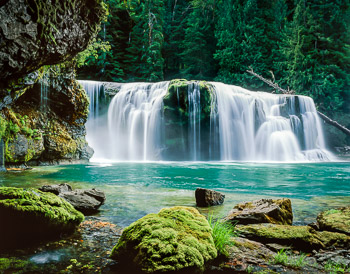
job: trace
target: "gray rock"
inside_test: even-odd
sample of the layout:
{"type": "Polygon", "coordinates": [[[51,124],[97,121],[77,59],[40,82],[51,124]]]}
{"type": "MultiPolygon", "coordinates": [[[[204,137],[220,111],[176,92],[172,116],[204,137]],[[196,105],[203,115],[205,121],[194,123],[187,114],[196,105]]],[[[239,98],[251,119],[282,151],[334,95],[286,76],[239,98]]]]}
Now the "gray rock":
{"type": "Polygon", "coordinates": [[[219,205],[223,203],[224,201],[225,195],[213,190],[201,188],[197,188],[195,192],[196,204],[200,207],[206,207],[210,206],[219,205]]]}
{"type": "Polygon", "coordinates": [[[72,187],[69,184],[65,183],[64,184],[54,185],[44,185],[38,189],[44,192],[50,192],[54,194],[58,195],[64,192],[68,192],[72,191],[72,187]]]}
{"type": "Polygon", "coordinates": [[[85,190],[72,190],[71,186],[65,183],[64,184],[54,185],[46,185],[41,187],[40,190],[44,192],[50,192],[55,194],[62,198],[68,202],[77,210],[87,215],[97,212],[100,206],[104,204],[106,198],[104,192],[100,190],[94,189],[96,188],[85,190]]]}
{"type": "Polygon", "coordinates": [[[290,199],[263,199],[255,201],[241,203],[235,206],[223,220],[234,222],[238,222],[240,224],[250,224],[267,223],[282,224],[291,225],[293,218],[292,208],[290,199]]]}

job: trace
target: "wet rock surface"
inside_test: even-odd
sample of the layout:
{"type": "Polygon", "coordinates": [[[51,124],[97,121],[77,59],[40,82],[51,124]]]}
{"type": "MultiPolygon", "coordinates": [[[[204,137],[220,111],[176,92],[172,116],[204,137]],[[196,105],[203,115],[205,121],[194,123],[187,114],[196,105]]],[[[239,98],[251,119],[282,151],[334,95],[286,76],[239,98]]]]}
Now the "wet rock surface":
{"type": "Polygon", "coordinates": [[[220,205],[224,202],[225,196],[219,192],[213,190],[201,188],[197,188],[195,191],[195,195],[196,201],[197,206],[202,207],[206,207],[211,206],[220,205]]]}
{"type": "Polygon", "coordinates": [[[57,185],[47,185],[40,188],[41,191],[54,193],[68,202],[77,210],[85,214],[85,215],[92,214],[98,211],[99,207],[104,204],[106,198],[104,192],[94,188],[86,190],[72,190],[71,186],[67,184],[61,184],[57,185]]]}
{"type": "Polygon", "coordinates": [[[257,201],[247,202],[241,203],[235,206],[224,219],[225,221],[236,222],[239,224],[251,224],[264,223],[285,224],[289,225],[292,224],[293,217],[292,210],[291,201],[288,199],[262,199],[257,201]]]}

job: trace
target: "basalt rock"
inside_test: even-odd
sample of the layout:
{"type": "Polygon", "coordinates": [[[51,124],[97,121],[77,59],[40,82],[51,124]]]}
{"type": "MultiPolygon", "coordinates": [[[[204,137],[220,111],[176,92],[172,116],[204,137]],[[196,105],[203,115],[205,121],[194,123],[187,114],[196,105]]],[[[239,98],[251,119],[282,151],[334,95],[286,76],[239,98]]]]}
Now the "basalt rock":
{"type": "Polygon", "coordinates": [[[275,200],[271,199],[262,199],[251,202],[247,202],[241,203],[235,206],[224,219],[226,221],[236,222],[239,224],[250,224],[265,223],[282,224],[291,225],[293,218],[291,202],[289,199],[279,199],[275,200]]]}
{"type": "Polygon", "coordinates": [[[196,204],[200,207],[205,207],[219,205],[223,203],[225,198],[225,195],[224,195],[219,192],[213,190],[201,188],[197,188],[195,192],[196,204]]]}

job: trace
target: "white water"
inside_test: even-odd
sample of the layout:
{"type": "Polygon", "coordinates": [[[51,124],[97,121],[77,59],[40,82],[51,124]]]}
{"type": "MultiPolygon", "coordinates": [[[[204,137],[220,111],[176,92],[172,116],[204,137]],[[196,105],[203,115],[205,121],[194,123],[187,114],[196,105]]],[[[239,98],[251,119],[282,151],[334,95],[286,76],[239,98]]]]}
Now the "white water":
{"type": "Polygon", "coordinates": [[[123,85],[120,91],[115,95],[110,104],[108,112],[108,128],[110,136],[110,158],[118,160],[160,160],[163,147],[163,123],[162,119],[163,99],[168,89],[168,82],[154,83],[156,84],[142,83],[135,83],[123,85]]]}
{"type": "MultiPolygon", "coordinates": [[[[185,158],[193,161],[204,160],[273,161],[332,161],[332,156],[325,148],[325,142],[320,121],[312,99],[304,96],[275,95],[262,92],[252,92],[239,87],[217,83],[211,83],[214,87],[211,104],[210,127],[206,129],[201,125],[200,87],[197,83],[189,84],[187,95],[188,121],[187,136],[184,136],[184,129],[179,130],[177,138],[182,139],[181,150],[185,149],[187,154],[185,158]],[[210,131],[208,143],[203,142],[203,130],[210,131]],[[201,155],[208,155],[206,159],[201,155]]],[[[113,98],[108,107],[108,115],[99,114],[98,100],[101,96],[96,94],[102,89],[90,86],[99,86],[98,82],[85,82],[81,81],[90,97],[91,105],[89,120],[87,124],[87,139],[89,143],[95,150],[94,158],[121,161],[127,160],[142,161],[172,160],[171,156],[164,156],[164,152],[167,148],[164,131],[163,97],[167,94],[169,82],[152,83],[131,83],[122,85],[121,89],[113,98]]],[[[179,107],[179,90],[176,90],[177,102],[179,107]]]]}

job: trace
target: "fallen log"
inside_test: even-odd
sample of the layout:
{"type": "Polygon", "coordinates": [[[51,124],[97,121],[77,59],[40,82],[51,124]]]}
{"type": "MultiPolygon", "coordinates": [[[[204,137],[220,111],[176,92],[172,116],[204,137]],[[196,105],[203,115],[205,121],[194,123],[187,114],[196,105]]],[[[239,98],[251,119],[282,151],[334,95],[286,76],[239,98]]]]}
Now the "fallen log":
{"type": "MultiPolygon", "coordinates": [[[[271,81],[254,72],[253,69],[248,70],[246,71],[264,82],[275,89],[280,91],[284,94],[293,94],[296,93],[292,90],[288,90],[281,88],[278,84],[271,81]]],[[[322,113],[318,111],[317,110],[318,115],[327,123],[335,127],[340,130],[347,135],[350,136],[350,130],[344,126],[338,123],[338,122],[331,119],[329,117],[322,113]]]]}

